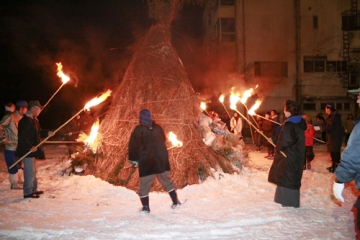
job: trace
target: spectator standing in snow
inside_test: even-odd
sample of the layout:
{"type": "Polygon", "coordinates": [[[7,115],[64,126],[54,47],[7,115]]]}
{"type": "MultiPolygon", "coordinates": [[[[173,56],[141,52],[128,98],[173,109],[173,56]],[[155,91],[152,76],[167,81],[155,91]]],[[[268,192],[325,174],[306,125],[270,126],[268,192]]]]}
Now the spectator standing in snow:
{"type": "Polygon", "coordinates": [[[224,112],[224,117],[222,119],[222,123],[223,121],[226,125],[228,131],[232,130],[231,129],[230,122],[230,118],[228,114],[226,113],[228,112],[224,112]]]}
{"type": "Polygon", "coordinates": [[[304,132],[306,129],[306,124],[303,118],[299,114],[300,106],[296,101],[290,100],[286,100],[284,108],[284,113],[287,118],[282,127],[279,136],[279,138],[276,144],[275,153],[275,157],[269,172],[268,181],[277,185],[274,200],[275,202],[280,204],[284,207],[294,207],[296,208],[300,206],[300,189],[303,170],[305,151],[305,137],[304,132]],[[286,157],[280,152],[282,151],[286,156],[286,157]]]}
{"type": "Polygon", "coordinates": [[[140,124],[136,126],[131,135],[129,145],[129,159],[132,165],[139,168],[140,186],[138,194],[140,198],[143,208],[139,211],[143,213],[150,213],[149,200],[149,193],[151,185],[156,177],[163,186],[165,191],[168,191],[173,203],[171,207],[175,208],[179,206],[180,202],[177,197],[174,184],[170,178],[170,166],[167,148],[165,144],[166,138],[162,127],[153,121],[151,113],[148,109],[141,109],[139,119],[140,124]]]}
{"type": "Polygon", "coordinates": [[[236,112],[234,112],[233,116],[230,121],[231,130],[235,135],[239,136],[239,139],[243,138],[242,137],[242,120],[238,113],[236,112]]]}
{"type": "Polygon", "coordinates": [[[39,122],[37,118],[41,111],[42,106],[40,104],[38,100],[34,100],[28,102],[28,110],[24,116],[19,122],[18,131],[18,144],[15,153],[17,157],[22,157],[30,151],[32,152],[26,156],[23,160],[24,164],[24,185],[23,190],[24,194],[24,198],[39,198],[39,194],[43,194],[43,191],[37,191],[37,182],[35,164],[35,158],[39,158],[41,159],[45,158],[44,152],[42,146],[36,147],[40,142],[40,137],[46,137],[54,135],[53,132],[41,130],[39,122]]]}
{"type": "MultiPolygon", "coordinates": [[[[263,144],[263,139],[262,139],[263,137],[259,132],[255,131],[254,134],[254,140],[256,148],[256,151],[260,151],[263,144]]],[[[256,122],[258,127],[260,128],[258,129],[262,129],[263,121],[263,120],[260,116],[256,116],[255,119],[256,122]]]]}
{"type": "Polygon", "coordinates": [[[343,140],[343,128],[342,124],[341,115],[335,110],[335,106],[334,103],[327,103],[325,109],[325,111],[328,116],[327,120],[326,118],[326,123],[323,129],[327,134],[327,140],[326,145],[327,143],[327,149],[330,153],[332,164],[332,166],[328,167],[327,170],[332,173],[333,173],[340,162],[340,153],[341,147],[343,140]]]}
{"type": "MultiPolygon", "coordinates": [[[[273,125],[275,129],[275,136],[273,137],[272,138],[273,143],[276,143],[278,139],[278,136],[280,132],[281,126],[279,124],[275,124],[273,125]]],[[[270,112],[270,116],[271,120],[275,122],[280,123],[279,115],[278,115],[276,110],[271,110],[270,112]]]]}
{"type": "Polygon", "coordinates": [[[306,148],[305,152],[305,157],[304,170],[309,169],[311,169],[311,161],[314,159],[315,155],[313,149],[314,142],[314,138],[316,134],[316,132],[313,125],[311,123],[311,117],[307,114],[303,115],[303,117],[306,122],[306,126],[307,128],[305,131],[305,144],[306,148]]]}
{"type": "MultiPolygon", "coordinates": [[[[348,143],[346,147],[343,151],[341,155],[341,161],[335,171],[335,181],[333,187],[333,192],[335,197],[340,201],[345,202],[342,194],[344,187],[344,183],[347,183],[355,179],[355,185],[358,190],[360,190],[360,135],[360,116],[355,121],[355,125],[353,130],[350,135],[348,143]]],[[[357,210],[357,228],[360,232],[360,196],[358,196],[357,200],[354,206],[357,210]]],[[[351,90],[347,91],[353,94],[357,94],[357,103],[360,108],[360,87],[359,89],[351,90]]]]}
{"type": "Polygon", "coordinates": [[[5,145],[4,155],[9,174],[10,188],[20,190],[23,188],[19,184],[22,178],[19,174],[20,164],[15,165],[13,168],[9,169],[9,167],[13,165],[18,159],[15,155],[15,151],[17,146],[18,138],[18,125],[20,120],[26,112],[27,108],[27,101],[17,101],[16,104],[16,111],[13,103],[5,105],[5,109],[7,113],[5,115],[0,122],[0,135],[4,135],[5,137],[3,141],[5,145]]]}
{"type": "Polygon", "coordinates": [[[348,140],[351,133],[354,127],[355,123],[354,124],[354,119],[352,114],[348,114],[348,116],[344,124],[345,132],[345,144],[347,145],[348,140]]]}
{"type": "MultiPolygon", "coordinates": [[[[262,129],[265,136],[272,139],[275,135],[275,123],[272,122],[267,120],[264,120],[262,125],[262,129]]],[[[264,141],[268,149],[268,155],[263,158],[265,158],[272,159],[274,155],[274,146],[270,143],[268,141],[264,141]]],[[[270,119],[270,114],[268,111],[265,115],[265,119],[270,119]]]]}

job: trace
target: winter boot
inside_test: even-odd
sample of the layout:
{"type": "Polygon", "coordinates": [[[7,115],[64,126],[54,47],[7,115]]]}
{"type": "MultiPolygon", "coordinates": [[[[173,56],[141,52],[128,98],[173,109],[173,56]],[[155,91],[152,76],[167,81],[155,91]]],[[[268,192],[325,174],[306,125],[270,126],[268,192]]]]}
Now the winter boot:
{"type": "Polygon", "coordinates": [[[181,204],[177,197],[176,191],[174,190],[173,190],[169,192],[169,194],[171,198],[173,203],[171,207],[174,208],[180,207],[181,204]]]}
{"type": "Polygon", "coordinates": [[[140,197],[141,202],[143,206],[141,210],[138,212],[143,213],[150,213],[149,202],[149,197],[147,196],[145,197],[140,197]]]}
{"type": "Polygon", "coordinates": [[[11,185],[11,189],[18,190],[22,190],[22,186],[21,188],[18,184],[17,174],[9,174],[9,180],[11,185]]]}
{"type": "Polygon", "coordinates": [[[332,166],[325,168],[329,171],[331,170],[334,169],[335,165],[336,164],[332,163],[332,166]]]}

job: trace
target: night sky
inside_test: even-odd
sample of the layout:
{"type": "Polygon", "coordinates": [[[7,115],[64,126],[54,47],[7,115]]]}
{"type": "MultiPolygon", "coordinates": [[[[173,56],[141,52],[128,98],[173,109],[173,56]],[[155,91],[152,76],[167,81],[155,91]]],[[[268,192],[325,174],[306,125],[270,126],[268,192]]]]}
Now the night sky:
{"type": "MultiPolygon", "coordinates": [[[[134,50],[133,44],[144,35],[154,21],[148,18],[147,7],[143,0],[31,0],[27,1],[5,0],[0,4],[0,113],[3,117],[4,104],[9,101],[14,103],[18,100],[32,100],[37,99],[44,105],[62,83],[60,78],[56,76],[57,68],[55,63],[62,62],[64,73],[71,77],[71,81],[64,86],[39,116],[41,126],[48,129],[56,128],[82,108],[86,102],[109,88],[114,89],[121,80],[134,50]]],[[[202,65],[200,57],[202,53],[199,49],[202,43],[202,7],[186,5],[177,19],[173,23],[174,46],[177,50],[185,65],[189,67],[189,77],[197,75],[191,73],[191,69],[197,69],[196,64],[202,65]]],[[[101,115],[106,107],[102,106],[94,110],[93,115],[101,115]]]]}

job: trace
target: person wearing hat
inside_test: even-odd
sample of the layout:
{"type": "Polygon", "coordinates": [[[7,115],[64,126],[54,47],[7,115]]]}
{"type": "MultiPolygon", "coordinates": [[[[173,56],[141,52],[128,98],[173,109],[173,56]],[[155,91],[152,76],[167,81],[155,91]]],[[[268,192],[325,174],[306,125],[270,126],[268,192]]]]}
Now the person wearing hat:
{"type": "Polygon", "coordinates": [[[305,114],[302,116],[306,123],[305,138],[305,155],[304,170],[309,169],[311,169],[311,161],[314,159],[315,155],[313,149],[314,141],[315,135],[316,137],[316,132],[313,125],[312,124],[311,117],[307,114],[305,114]]]}
{"type": "MultiPolygon", "coordinates": [[[[347,146],[343,151],[341,155],[341,161],[335,171],[335,181],[333,185],[333,191],[335,198],[344,203],[344,198],[342,194],[344,187],[344,183],[347,183],[355,179],[355,187],[360,190],[360,131],[360,117],[355,119],[355,125],[353,130],[350,135],[347,146]]],[[[357,210],[357,228],[360,232],[360,195],[357,194],[358,196],[357,200],[354,206],[357,210]]],[[[348,91],[349,93],[357,95],[357,103],[360,108],[360,88],[358,89],[348,91]]]]}
{"type": "Polygon", "coordinates": [[[15,155],[15,151],[17,146],[18,138],[18,124],[20,120],[23,116],[27,109],[27,103],[24,101],[17,101],[16,104],[16,111],[14,103],[9,103],[5,104],[5,108],[6,112],[5,116],[0,120],[0,135],[4,136],[3,142],[5,146],[4,153],[6,164],[8,169],[10,186],[11,189],[21,190],[23,188],[18,184],[21,183],[20,164],[17,165],[10,169],[8,168],[13,165],[18,159],[15,155]]]}
{"type": "Polygon", "coordinates": [[[142,213],[150,213],[149,200],[149,195],[150,188],[155,178],[156,177],[163,186],[165,191],[168,191],[173,203],[171,207],[174,208],[180,206],[180,202],[177,197],[174,184],[170,178],[170,165],[168,157],[168,153],[166,145],[165,146],[166,139],[164,131],[162,127],[153,121],[151,113],[148,109],[141,109],[139,116],[140,125],[136,126],[131,135],[129,143],[129,160],[134,167],[138,166],[140,186],[138,194],[140,198],[143,208],[139,211],[142,213]]]}
{"type": "Polygon", "coordinates": [[[23,188],[24,198],[39,198],[39,194],[43,194],[43,191],[37,191],[37,182],[35,166],[35,158],[39,158],[41,159],[45,158],[44,153],[42,146],[36,147],[40,142],[40,137],[46,137],[54,135],[53,132],[41,130],[41,128],[37,117],[40,113],[42,107],[38,100],[33,100],[28,102],[28,110],[23,118],[20,120],[18,128],[18,144],[15,153],[17,157],[22,157],[27,154],[28,154],[23,160],[24,166],[24,184],[23,188]],[[29,150],[32,152],[28,155],[29,150]]]}
{"type": "Polygon", "coordinates": [[[332,166],[328,167],[327,170],[332,173],[333,173],[340,162],[340,152],[343,140],[344,130],[342,125],[342,121],[341,116],[335,109],[335,107],[334,103],[327,103],[325,107],[325,112],[328,116],[328,117],[322,130],[326,132],[326,137],[327,141],[326,143],[328,152],[330,152],[331,159],[332,163],[332,166]]]}

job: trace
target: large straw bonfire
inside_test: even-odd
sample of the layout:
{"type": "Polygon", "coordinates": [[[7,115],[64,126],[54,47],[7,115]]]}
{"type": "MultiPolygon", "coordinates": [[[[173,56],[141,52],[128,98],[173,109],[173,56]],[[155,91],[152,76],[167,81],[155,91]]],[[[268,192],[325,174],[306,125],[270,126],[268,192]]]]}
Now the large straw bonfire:
{"type": "MultiPolygon", "coordinates": [[[[172,11],[164,11],[170,14],[157,17],[158,23],[152,27],[139,43],[121,83],[114,92],[111,106],[100,126],[99,134],[100,146],[99,156],[94,165],[88,167],[86,171],[109,182],[135,190],[138,190],[138,168],[128,167],[130,163],[128,159],[128,144],[131,132],[139,122],[139,111],[145,107],[152,112],[153,119],[164,128],[165,133],[174,132],[179,140],[183,142],[183,147],[168,149],[172,178],[177,188],[182,188],[187,185],[199,183],[199,178],[203,179],[213,176],[212,169],[221,170],[226,173],[234,173],[235,171],[229,160],[218,154],[203,143],[198,127],[198,117],[201,112],[200,103],[193,89],[181,60],[171,43],[171,35],[170,24],[176,11],[182,2],[175,0],[170,1],[159,0],[165,7],[167,2],[172,11]]],[[[160,191],[163,187],[156,180],[150,190],[160,191]]],[[[171,143],[167,141],[167,146],[172,147],[171,143]]],[[[150,13],[151,11],[151,3],[155,2],[150,0],[150,13]]]]}

